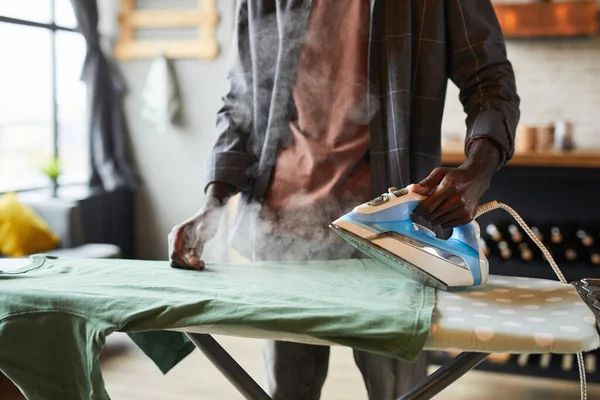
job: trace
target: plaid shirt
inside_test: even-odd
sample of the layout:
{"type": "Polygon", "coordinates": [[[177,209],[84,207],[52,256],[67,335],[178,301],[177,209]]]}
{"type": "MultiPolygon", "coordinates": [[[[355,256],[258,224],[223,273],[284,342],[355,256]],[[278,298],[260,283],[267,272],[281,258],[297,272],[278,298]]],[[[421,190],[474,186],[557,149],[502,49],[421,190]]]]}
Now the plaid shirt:
{"type": "MultiPolygon", "coordinates": [[[[466,149],[473,138],[486,137],[492,139],[505,154],[505,161],[511,160],[514,150],[514,136],[519,117],[519,102],[512,66],[507,59],[504,39],[490,0],[371,0],[371,29],[369,51],[369,99],[378,106],[370,123],[370,158],[374,196],[386,191],[389,186],[402,187],[425,177],[441,163],[441,126],[448,78],[458,86],[466,115],[466,149]]],[[[217,138],[207,170],[206,183],[223,182],[237,188],[243,196],[236,224],[237,230],[247,227],[248,203],[262,200],[268,187],[278,147],[288,138],[289,128],[288,121],[295,116],[291,93],[295,67],[301,48],[312,0],[238,0],[236,24],[228,79],[230,86],[217,117],[217,138]]]]}

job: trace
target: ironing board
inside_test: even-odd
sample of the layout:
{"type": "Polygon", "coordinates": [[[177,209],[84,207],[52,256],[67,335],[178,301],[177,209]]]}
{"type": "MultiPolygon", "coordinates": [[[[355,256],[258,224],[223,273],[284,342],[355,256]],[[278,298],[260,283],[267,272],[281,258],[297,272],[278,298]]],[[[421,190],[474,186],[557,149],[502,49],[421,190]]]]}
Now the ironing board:
{"type": "MultiPolygon", "coordinates": [[[[436,306],[430,333],[425,346],[426,350],[457,350],[473,352],[493,352],[538,354],[545,353],[568,354],[600,348],[600,340],[596,327],[595,316],[582,300],[573,286],[554,281],[524,278],[492,276],[487,286],[451,292],[436,291],[436,306]]],[[[272,339],[331,346],[336,344],[306,336],[277,333],[235,326],[219,326],[190,327],[182,330],[188,333],[208,333],[249,338],[272,339]]]]}
{"type": "MultiPolygon", "coordinates": [[[[398,400],[431,398],[483,361],[492,353],[546,353],[567,354],[590,351],[600,347],[600,340],[597,327],[599,289],[592,280],[579,282],[569,285],[553,281],[535,279],[492,276],[487,286],[459,291],[438,291],[431,329],[425,346],[425,350],[444,350],[463,351],[460,355],[444,365],[398,400]]],[[[312,344],[335,345],[330,343],[299,335],[283,334],[233,326],[202,325],[186,327],[178,330],[186,333],[191,340],[248,400],[266,400],[271,399],[264,391],[210,335],[214,334],[252,338],[274,339],[312,344]]],[[[1,260],[2,270],[19,269],[28,260],[1,260]]]]}
{"type": "MultiPolygon", "coordinates": [[[[597,294],[582,299],[575,286],[582,287],[585,283],[569,285],[555,281],[518,277],[491,276],[487,286],[462,290],[436,292],[436,304],[431,329],[424,349],[463,352],[440,368],[423,382],[398,400],[419,399],[429,399],[485,360],[492,353],[529,354],[570,354],[590,351],[600,347],[600,339],[593,310],[597,294]]],[[[266,400],[271,399],[264,392],[209,335],[214,334],[249,338],[272,339],[302,343],[332,346],[336,344],[298,335],[282,334],[232,326],[197,326],[182,329],[199,349],[203,351],[248,400],[266,400]]]]}

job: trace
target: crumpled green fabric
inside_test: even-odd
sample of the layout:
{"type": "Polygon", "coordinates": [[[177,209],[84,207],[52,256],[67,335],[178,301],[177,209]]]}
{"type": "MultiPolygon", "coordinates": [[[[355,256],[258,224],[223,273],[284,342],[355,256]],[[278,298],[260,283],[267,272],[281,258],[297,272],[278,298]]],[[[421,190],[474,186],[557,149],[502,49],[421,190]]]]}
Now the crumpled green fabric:
{"type": "Polygon", "coordinates": [[[421,350],[429,331],[435,300],[435,290],[406,279],[374,260],[349,260],[302,262],[261,262],[238,264],[209,264],[203,272],[171,269],[166,261],[67,259],[33,256],[27,268],[13,272],[0,272],[0,370],[18,386],[29,400],[110,399],[104,388],[98,357],[104,345],[106,336],[115,331],[126,332],[165,374],[194,349],[183,333],[163,330],[202,325],[240,326],[275,332],[300,334],[337,344],[413,361],[421,350]]]}

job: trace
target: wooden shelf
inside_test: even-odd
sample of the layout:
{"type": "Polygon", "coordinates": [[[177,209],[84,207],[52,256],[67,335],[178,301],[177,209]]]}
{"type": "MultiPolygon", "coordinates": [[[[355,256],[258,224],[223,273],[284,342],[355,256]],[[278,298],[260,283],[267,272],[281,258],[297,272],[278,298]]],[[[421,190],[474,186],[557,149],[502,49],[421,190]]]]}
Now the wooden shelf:
{"type": "Polygon", "coordinates": [[[180,9],[141,10],[135,8],[135,0],[121,0],[121,9],[119,15],[120,34],[114,50],[116,58],[124,60],[151,58],[158,57],[161,53],[168,58],[196,58],[208,60],[214,59],[219,53],[219,48],[216,38],[216,27],[219,22],[219,17],[216,5],[216,0],[197,0],[197,8],[184,10],[180,9]],[[198,30],[198,38],[191,40],[139,40],[135,38],[134,32],[138,29],[150,28],[152,29],[171,28],[175,27],[193,28],[198,30]]]}
{"type": "Polygon", "coordinates": [[[512,38],[553,37],[586,36],[590,36],[598,34],[597,13],[598,8],[596,1],[571,1],[558,3],[548,2],[522,3],[510,4],[495,4],[494,7],[505,37],[512,38]]]}
{"type": "MultiPolygon", "coordinates": [[[[567,152],[549,152],[527,153],[515,153],[514,157],[508,162],[507,167],[513,167],[517,166],[526,167],[553,167],[576,168],[600,168],[600,149],[595,150],[578,150],[567,152]]],[[[455,150],[443,151],[442,158],[443,163],[452,165],[462,163],[465,159],[464,153],[459,149],[455,150]]]]}

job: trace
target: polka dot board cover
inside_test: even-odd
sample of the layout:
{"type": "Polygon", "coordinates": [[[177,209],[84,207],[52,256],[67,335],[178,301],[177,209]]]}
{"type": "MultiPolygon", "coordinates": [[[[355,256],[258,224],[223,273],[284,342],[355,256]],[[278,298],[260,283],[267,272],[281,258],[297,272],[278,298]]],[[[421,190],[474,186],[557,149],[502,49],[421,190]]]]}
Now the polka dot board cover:
{"type": "Polygon", "coordinates": [[[500,352],[509,353],[573,353],[593,350],[600,346],[595,315],[579,295],[575,286],[554,281],[528,278],[491,276],[486,286],[457,291],[437,291],[433,320],[429,337],[426,343],[426,348],[444,350],[452,348],[468,351],[500,352]]]}

